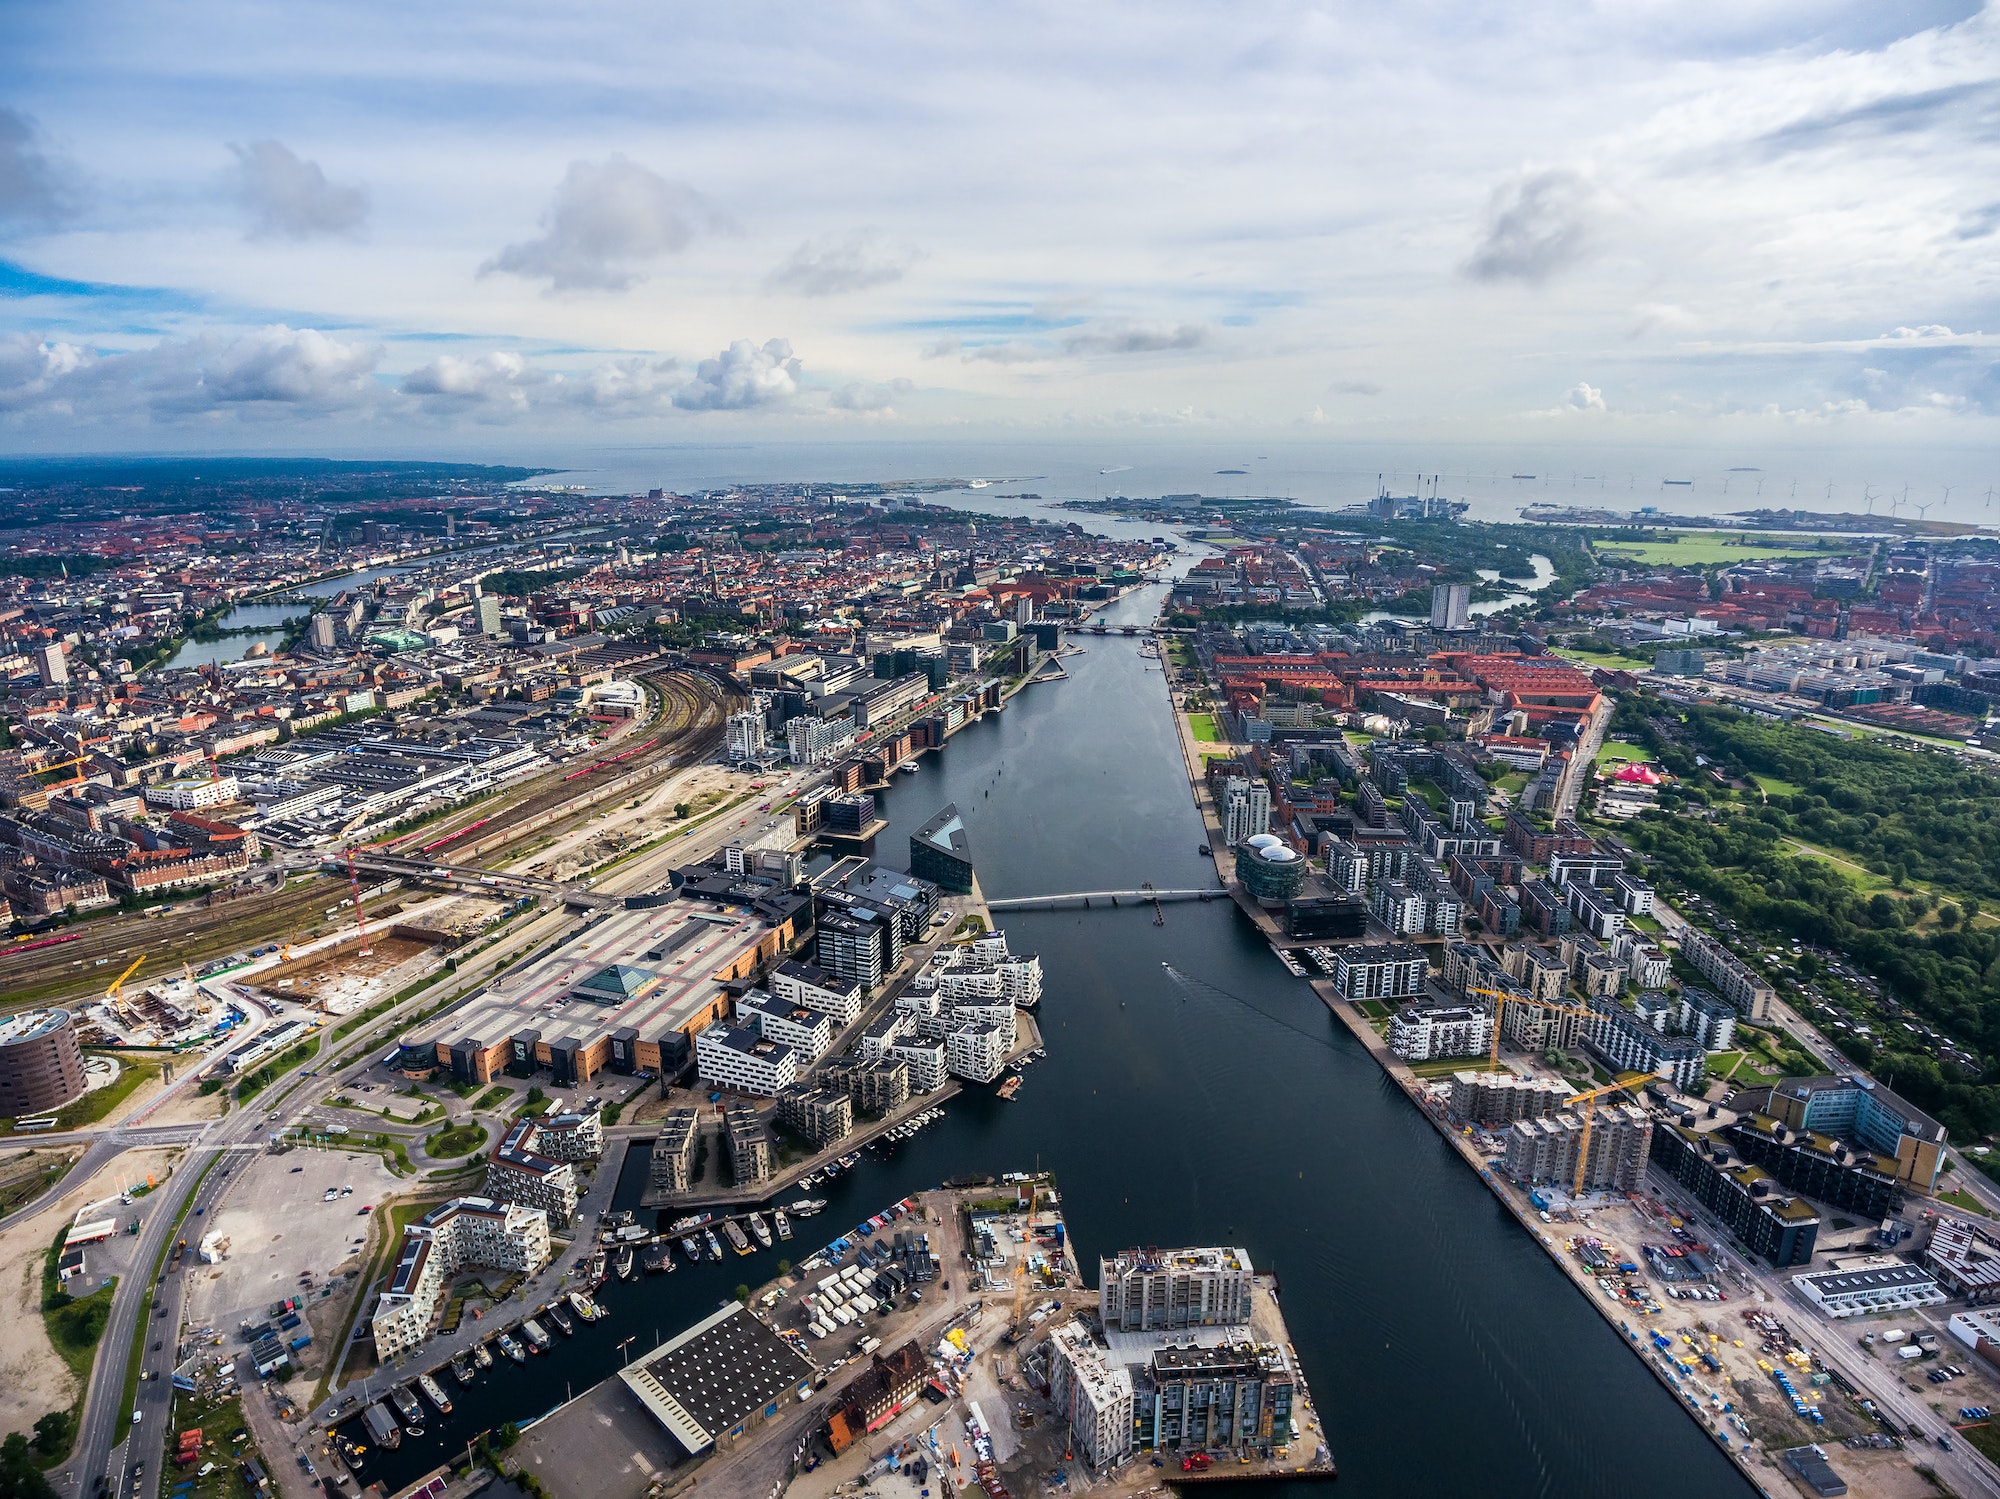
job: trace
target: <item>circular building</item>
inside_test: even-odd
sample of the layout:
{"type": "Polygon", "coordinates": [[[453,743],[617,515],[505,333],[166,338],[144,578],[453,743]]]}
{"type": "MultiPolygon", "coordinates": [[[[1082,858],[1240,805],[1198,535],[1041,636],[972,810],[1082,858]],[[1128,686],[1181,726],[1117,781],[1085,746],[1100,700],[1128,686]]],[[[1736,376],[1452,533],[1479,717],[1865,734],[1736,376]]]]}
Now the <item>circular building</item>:
{"type": "Polygon", "coordinates": [[[1278,909],[1297,896],[1303,887],[1308,871],[1307,861],[1294,850],[1274,840],[1273,844],[1259,845],[1253,842],[1241,847],[1236,858],[1236,874],[1248,893],[1264,907],[1278,909]]]}
{"type": "Polygon", "coordinates": [[[72,1015],[65,1009],[44,1009],[0,1018],[0,1117],[19,1118],[49,1112],[81,1096],[86,1089],[85,1070],[72,1015]]]}

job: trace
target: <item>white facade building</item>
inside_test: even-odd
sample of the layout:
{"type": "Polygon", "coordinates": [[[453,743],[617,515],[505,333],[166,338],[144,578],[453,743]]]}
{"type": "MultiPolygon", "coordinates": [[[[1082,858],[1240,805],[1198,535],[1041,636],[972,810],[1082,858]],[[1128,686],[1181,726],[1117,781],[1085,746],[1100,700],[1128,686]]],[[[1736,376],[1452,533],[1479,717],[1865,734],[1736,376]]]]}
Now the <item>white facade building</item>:
{"type": "Polygon", "coordinates": [[[1008,1029],[990,1022],[969,1022],[954,1029],[946,1036],[947,1068],[953,1075],[976,1082],[991,1082],[999,1076],[1012,1045],[1008,1029]]]}
{"type": "Polygon", "coordinates": [[[841,757],[856,738],[856,730],[853,720],[847,717],[824,719],[808,715],[802,715],[787,721],[784,727],[789,757],[794,764],[813,765],[828,763],[841,757]]]}
{"type": "Polygon", "coordinates": [[[177,810],[197,810],[235,802],[239,797],[239,784],[235,776],[217,776],[214,780],[190,777],[147,787],[144,794],[147,804],[177,810]]]}
{"type": "Polygon", "coordinates": [[[1104,1329],[1141,1332],[1203,1326],[1248,1325],[1252,1315],[1253,1269],[1247,1253],[1239,1247],[1207,1247],[1164,1250],[1134,1248],[1100,1260],[1100,1319],[1104,1329]]]}
{"type": "Polygon", "coordinates": [[[796,1081],[798,1058],[792,1048],[766,1038],[749,1028],[717,1023],[697,1034],[695,1046],[698,1072],[704,1083],[770,1097],[796,1081]]]}
{"type": "Polygon", "coordinates": [[[1251,837],[1268,831],[1272,804],[1269,786],[1262,781],[1232,776],[1223,782],[1223,822],[1225,843],[1231,847],[1239,847],[1251,837]]]}
{"type": "Polygon", "coordinates": [[[729,715],[726,722],[726,752],[731,761],[761,761],[767,757],[767,749],[763,710],[755,708],[729,715]]]}
{"type": "Polygon", "coordinates": [[[1392,1018],[1387,1035],[1388,1046],[1396,1055],[1410,1062],[1446,1057],[1467,1056],[1488,1051],[1492,1039],[1493,1017],[1486,1009],[1456,1004],[1452,1006],[1411,1006],[1392,1018]]]}
{"type": "Polygon", "coordinates": [[[862,988],[856,981],[835,977],[812,965],[787,961],[770,974],[770,986],[776,997],[791,1004],[817,1010],[829,1016],[837,1028],[843,1028],[858,1019],[862,1002],[862,988]]]}
{"type": "Polygon", "coordinates": [[[754,1029],[765,1039],[789,1047],[807,1062],[816,1060],[828,1050],[832,1042],[833,1026],[831,1018],[822,1011],[791,1004],[763,991],[752,991],[737,1003],[737,1020],[740,1025],[754,1029]]]}
{"type": "Polygon", "coordinates": [[[949,1069],[946,1045],[940,1041],[906,1040],[885,1048],[883,1058],[904,1061],[908,1070],[910,1094],[933,1092],[942,1087],[947,1079],[949,1069]]]}
{"type": "Polygon", "coordinates": [[[415,1347],[427,1334],[441,1294],[459,1269],[470,1264],[532,1275],[551,1257],[548,1218],[538,1209],[475,1197],[454,1199],[406,1228],[397,1266],[370,1320],[378,1362],[384,1364],[415,1347]]]}
{"type": "Polygon", "coordinates": [[[1094,1468],[1101,1472],[1131,1454],[1134,1449],[1134,1385],[1128,1368],[1114,1362],[1080,1322],[1071,1321],[1056,1329],[1049,1339],[1050,1400],[1069,1424],[1072,1447],[1094,1468]]]}
{"type": "Polygon", "coordinates": [[[1948,1298],[1929,1272],[1922,1267],[1886,1256],[1878,1256],[1873,1263],[1856,1269],[1799,1275],[1791,1282],[1795,1290],[1824,1314],[1834,1319],[1892,1314],[1944,1303],[1948,1298]]]}

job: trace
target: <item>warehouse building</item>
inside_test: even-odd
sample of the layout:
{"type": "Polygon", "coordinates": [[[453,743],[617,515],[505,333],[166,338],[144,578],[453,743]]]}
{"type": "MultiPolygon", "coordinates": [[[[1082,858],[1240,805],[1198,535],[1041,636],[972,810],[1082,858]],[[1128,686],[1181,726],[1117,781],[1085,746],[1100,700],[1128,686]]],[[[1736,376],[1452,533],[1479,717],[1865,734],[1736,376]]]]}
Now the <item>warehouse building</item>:
{"type": "Polygon", "coordinates": [[[618,1377],[690,1456],[730,1444],[811,1393],[815,1369],[809,1359],[739,1303],[731,1302],[620,1371],[618,1377]]]}
{"type": "Polygon", "coordinates": [[[1949,1298],[1923,1267],[1882,1256],[1879,1263],[1858,1268],[1800,1275],[1791,1282],[1796,1291],[1830,1319],[1896,1314],[1943,1303],[1949,1298]]]}

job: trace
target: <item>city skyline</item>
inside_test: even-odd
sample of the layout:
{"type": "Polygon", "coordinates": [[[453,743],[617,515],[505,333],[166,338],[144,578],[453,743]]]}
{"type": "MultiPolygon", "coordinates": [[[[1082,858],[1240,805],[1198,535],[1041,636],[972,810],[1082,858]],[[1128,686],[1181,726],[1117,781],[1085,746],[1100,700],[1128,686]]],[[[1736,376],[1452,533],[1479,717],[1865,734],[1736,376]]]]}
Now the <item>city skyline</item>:
{"type": "Polygon", "coordinates": [[[1989,128],[1996,29],[1990,9],[1940,3],[1909,8],[1707,7],[1584,15],[1530,8],[1497,21],[1448,5],[1392,15],[1271,5],[1223,15],[1187,8],[797,15],[778,26],[719,13],[625,11],[586,18],[503,7],[447,17],[307,6],[276,22],[215,9],[12,12],[0,28],[17,66],[0,99],[0,446],[19,453],[133,449],[521,451],[522,444],[1169,433],[1575,449],[1830,445],[1884,455],[1990,444],[1996,401],[1991,250],[2000,221],[1989,128]]]}

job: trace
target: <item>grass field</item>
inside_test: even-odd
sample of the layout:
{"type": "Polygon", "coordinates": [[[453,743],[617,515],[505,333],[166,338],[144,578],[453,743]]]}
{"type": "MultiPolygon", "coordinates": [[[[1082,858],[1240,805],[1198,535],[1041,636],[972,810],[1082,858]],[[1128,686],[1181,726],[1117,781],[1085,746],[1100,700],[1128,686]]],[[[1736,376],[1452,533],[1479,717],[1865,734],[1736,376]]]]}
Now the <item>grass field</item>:
{"type": "Polygon", "coordinates": [[[1390,1007],[1377,1000],[1360,1000],[1354,1002],[1354,1007],[1367,1018],[1374,1020],[1386,1020],[1394,1013],[1390,1007]]]}
{"type": "Polygon", "coordinates": [[[1642,672],[1650,669],[1652,664],[1647,659],[1622,653],[1563,648],[1556,648],[1553,653],[1567,660],[1608,669],[1642,672]]]}
{"type": "Polygon", "coordinates": [[[1215,715],[1207,713],[1189,714],[1190,729],[1195,739],[1205,743],[1219,742],[1221,738],[1220,729],[1215,715]]]}
{"type": "Polygon", "coordinates": [[[1988,1210],[1973,1196],[1960,1188],[1953,1191],[1939,1194],[1938,1200],[1964,1210],[1983,1216],[1988,1216],[1988,1210]]]}
{"type": "Polygon", "coordinates": [[[476,1122],[448,1127],[439,1131],[425,1140],[425,1152],[434,1159],[447,1159],[465,1156],[477,1150],[486,1142],[486,1130],[476,1122]]]}
{"type": "Polygon", "coordinates": [[[1616,761],[1644,763],[1650,760],[1650,753],[1644,746],[1625,741],[1607,740],[1602,746],[1597,757],[1597,762],[1616,761]]]}
{"type": "Polygon", "coordinates": [[[1775,777],[1754,773],[1750,777],[1767,796],[1793,796],[1798,794],[1800,788],[1795,784],[1775,777]]]}
{"type": "Polygon", "coordinates": [[[1768,558],[1824,556],[1829,554],[1809,548],[1758,538],[1745,539],[1742,533],[1684,534],[1674,541],[1596,541],[1592,547],[1602,556],[1617,554],[1647,564],[1698,566],[1725,564],[1768,558]]]}
{"type": "MultiPolygon", "coordinates": [[[[161,1066],[158,1062],[136,1060],[128,1054],[117,1057],[121,1068],[118,1078],[106,1087],[93,1090],[55,1112],[58,1130],[75,1129],[101,1121],[144,1083],[161,1075],[161,1066]]],[[[0,1136],[15,1131],[12,1119],[0,1120],[0,1136]]]]}

